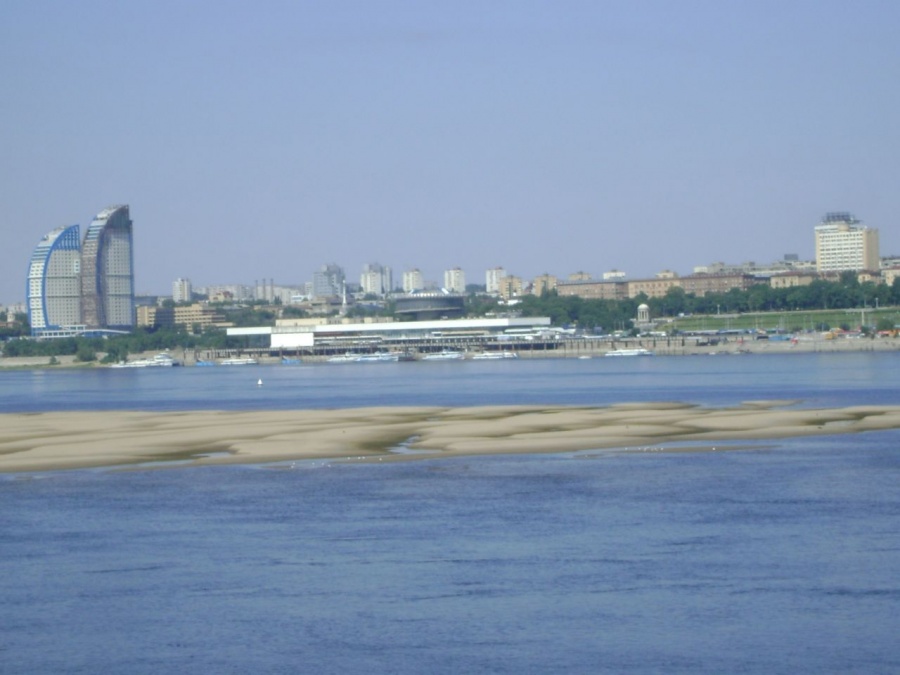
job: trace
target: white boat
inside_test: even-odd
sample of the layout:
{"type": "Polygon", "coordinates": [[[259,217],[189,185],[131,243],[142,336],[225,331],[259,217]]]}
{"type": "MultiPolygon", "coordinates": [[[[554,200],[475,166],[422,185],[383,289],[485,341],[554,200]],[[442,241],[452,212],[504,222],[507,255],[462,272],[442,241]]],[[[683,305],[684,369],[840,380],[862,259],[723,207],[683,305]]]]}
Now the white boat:
{"type": "Polygon", "coordinates": [[[619,349],[611,350],[604,355],[608,357],[613,356],[627,357],[636,356],[652,356],[653,352],[643,348],[634,348],[630,349],[619,349]]]}
{"type": "Polygon", "coordinates": [[[360,355],[351,353],[345,353],[347,354],[331,356],[327,360],[327,362],[332,363],[354,363],[358,361],[360,355]]]}
{"type": "Polygon", "coordinates": [[[160,353],[149,359],[137,359],[133,361],[124,361],[116,364],[112,364],[112,368],[136,368],[159,367],[171,367],[178,364],[168,353],[160,353]]]}
{"type": "Polygon", "coordinates": [[[360,355],[356,362],[397,362],[401,359],[399,353],[383,352],[378,352],[371,354],[364,354],[360,355]]]}
{"type": "Polygon", "coordinates": [[[393,352],[379,352],[368,354],[358,354],[349,352],[345,354],[333,356],[326,359],[330,363],[362,363],[385,362],[398,362],[401,354],[393,352]]]}
{"type": "Polygon", "coordinates": [[[257,359],[250,357],[236,357],[232,358],[227,358],[220,361],[220,365],[254,365],[258,363],[257,359]]]}
{"type": "Polygon", "coordinates": [[[474,355],[472,360],[493,360],[514,359],[518,358],[518,354],[510,351],[501,351],[499,352],[481,352],[474,355]]]}
{"type": "Polygon", "coordinates": [[[421,358],[426,361],[460,360],[464,358],[464,353],[459,351],[445,350],[439,352],[424,354],[421,358]]]}

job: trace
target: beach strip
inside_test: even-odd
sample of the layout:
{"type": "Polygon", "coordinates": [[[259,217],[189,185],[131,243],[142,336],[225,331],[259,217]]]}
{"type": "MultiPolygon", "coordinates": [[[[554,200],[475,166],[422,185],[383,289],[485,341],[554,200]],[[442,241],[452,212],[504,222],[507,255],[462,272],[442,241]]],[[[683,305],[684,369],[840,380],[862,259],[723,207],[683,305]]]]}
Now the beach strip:
{"type": "Polygon", "coordinates": [[[689,444],[699,450],[710,450],[715,443],[849,433],[900,428],[900,406],[862,406],[827,409],[800,408],[783,401],[755,401],[734,407],[714,408],[667,402],[626,404],[598,407],[539,406],[427,407],[378,407],[328,410],[144,412],[124,411],[0,414],[0,472],[33,472],[96,467],[203,466],[235,464],[261,464],[313,459],[387,461],[511,453],[546,453],[588,450],[666,450],[666,444],[689,444]]]}

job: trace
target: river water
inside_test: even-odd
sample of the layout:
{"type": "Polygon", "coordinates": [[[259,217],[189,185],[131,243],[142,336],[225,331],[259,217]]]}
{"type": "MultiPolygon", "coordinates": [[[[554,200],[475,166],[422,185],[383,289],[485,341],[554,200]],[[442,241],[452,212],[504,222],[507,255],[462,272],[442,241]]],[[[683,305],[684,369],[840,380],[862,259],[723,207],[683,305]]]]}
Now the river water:
{"type": "MultiPolygon", "coordinates": [[[[732,445],[730,451],[710,453],[588,452],[367,464],[313,461],[284,465],[150,471],[77,471],[8,476],[0,480],[0,672],[437,673],[622,673],[900,673],[900,432],[889,432],[732,445]]],[[[752,399],[791,399],[806,407],[900,402],[893,353],[612,359],[118,370],[0,372],[0,410],[24,412],[65,409],[269,409],[352,407],[368,405],[599,404],[626,401],[676,400],[715,407],[752,399]]]]}

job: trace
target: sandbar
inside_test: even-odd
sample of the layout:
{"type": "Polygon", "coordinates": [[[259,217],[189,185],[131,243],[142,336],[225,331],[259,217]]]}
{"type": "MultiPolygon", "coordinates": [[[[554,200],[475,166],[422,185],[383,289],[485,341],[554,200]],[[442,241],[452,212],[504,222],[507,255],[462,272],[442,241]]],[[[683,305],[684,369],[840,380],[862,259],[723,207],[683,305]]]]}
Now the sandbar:
{"type": "Polygon", "coordinates": [[[900,429],[900,406],[861,406],[826,409],[800,408],[787,401],[754,401],[738,406],[717,408],[670,402],[625,404],[597,407],[572,406],[390,407],[292,411],[60,412],[0,414],[0,473],[33,472],[102,467],[153,468],[239,464],[268,464],[303,460],[400,461],[413,459],[515,453],[546,453],[591,450],[667,450],[666,443],[708,452],[716,443],[900,429]]]}

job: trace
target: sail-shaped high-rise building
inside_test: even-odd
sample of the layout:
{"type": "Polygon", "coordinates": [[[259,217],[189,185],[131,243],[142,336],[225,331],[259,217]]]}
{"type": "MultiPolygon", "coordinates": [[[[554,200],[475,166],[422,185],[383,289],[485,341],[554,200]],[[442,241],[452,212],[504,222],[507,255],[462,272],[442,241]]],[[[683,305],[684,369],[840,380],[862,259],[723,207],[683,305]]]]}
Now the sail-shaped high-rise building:
{"type": "Polygon", "coordinates": [[[81,306],[81,252],[80,229],[78,224],[55,229],[45,236],[36,247],[32,255],[29,267],[26,294],[29,320],[33,336],[49,335],[57,331],[71,331],[82,323],[81,306]]]}
{"type": "Polygon", "coordinates": [[[87,231],[82,249],[82,284],[81,303],[82,319],[87,328],[130,330],[135,326],[132,223],[127,205],[111,206],[97,214],[87,231]]]}

